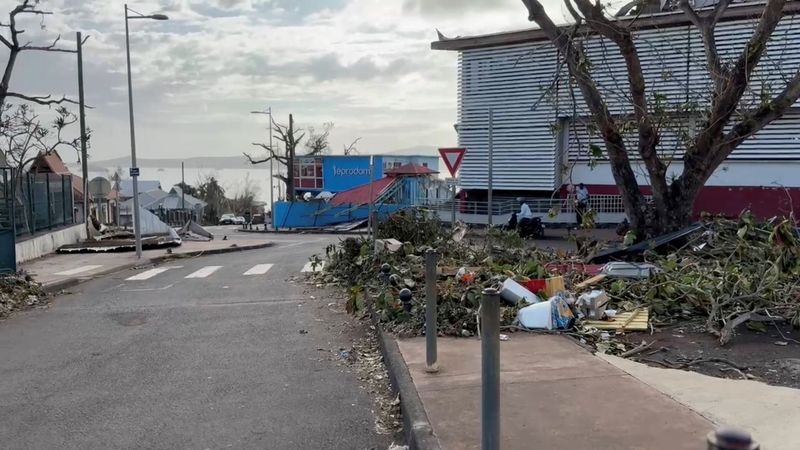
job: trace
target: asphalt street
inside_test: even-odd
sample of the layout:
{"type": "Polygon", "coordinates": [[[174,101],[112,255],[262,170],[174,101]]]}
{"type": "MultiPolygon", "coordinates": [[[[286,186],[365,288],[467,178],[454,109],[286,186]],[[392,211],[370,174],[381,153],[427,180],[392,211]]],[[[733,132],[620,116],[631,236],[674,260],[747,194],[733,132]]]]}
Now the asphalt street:
{"type": "MultiPolygon", "coordinates": [[[[330,325],[338,320],[324,306],[332,300],[314,297],[304,283],[291,283],[286,280],[299,275],[311,254],[323,251],[336,237],[309,235],[264,236],[278,244],[268,249],[183,259],[102,277],[75,287],[72,293],[56,297],[49,307],[16,314],[0,323],[0,447],[5,449],[214,448],[313,449],[359,449],[386,448],[391,438],[376,434],[373,402],[357,380],[333,355],[352,344],[353,335],[330,325]]],[[[219,236],[231,229],[215,227],[212,231],[219,236]]],[[[231,230],[229,240],[238,239],[236,232],[231,230]]]]}

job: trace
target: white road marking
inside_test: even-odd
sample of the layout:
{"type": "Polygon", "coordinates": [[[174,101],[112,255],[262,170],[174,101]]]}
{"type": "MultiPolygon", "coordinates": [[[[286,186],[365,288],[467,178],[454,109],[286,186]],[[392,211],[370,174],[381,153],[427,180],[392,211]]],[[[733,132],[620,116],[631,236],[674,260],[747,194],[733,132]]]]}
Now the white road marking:
{"type": "Polygon", "coordinates": [[[309,262],[305,264],[301,272],[302,273],[321,272],[323,269],[325,265],[325,261],[322,261],[318,262],[315,266],[310,260],[309,262]]]}
{"type": "Polygon", "coordinates": [[[259,264],[254,266],[242,274],[245,276],[263,275],[273,267],[273,264],[259,264]]]}
{"type": "Polygon", "coordinates": [[[186,279],[195,278],[205,278],[212,274],[223,266],[206,266],[185,277],[186,279]]]}
{"type": "Polygon", "coordinates": [[[54,275],[73,275],[94,270],[103,267],[102,265],[85,265],[72,269],[56,273],[54,275]]]}
{"type": "Polygon", "coordinates": [[[136,275],[130,277],[125,280],[127,281],[141,281],[149,279],[157,275],[167,271],[171,269],[180,268],[178,267],[160,267],[158,268],[154,268],[140,273],[136,275]]]}

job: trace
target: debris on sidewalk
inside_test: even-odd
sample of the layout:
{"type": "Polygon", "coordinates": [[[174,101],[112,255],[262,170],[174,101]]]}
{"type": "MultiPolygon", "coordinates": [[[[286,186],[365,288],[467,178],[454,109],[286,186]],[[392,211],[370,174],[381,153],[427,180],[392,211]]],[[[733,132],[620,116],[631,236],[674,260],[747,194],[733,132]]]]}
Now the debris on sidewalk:
{"type": "Polygon", "coordinates": [[[39,305],[47,301],[48,296],[39,283],[34,282],[28,276],[20,274],[5,274],[0,276],[0,318],[4,318],[13,311],[20,310],[39,305]]]}
{"type": "MultiPolygon", "coordinates": [[[[424,335],[425,276],[424,255],[429,250],[437,251],[438,330],[441,335],[468,337],[479,333],[477,320],[483,289],[496,288],[504,301],[501,310],[501,328],[512,332],[525,329],[566,330],[589,346],[608,341],[598,349],[620,355],[632,348],[621,337],[628,333],[654,332],[677,323],[699,323],[723,345],[731,341],[739,326],[762,329],[769,323],[786,323],[800,329],[800,236],[791,220],[774,219],[761,223],[747,212],[737,220],[708,217],[693,226],[649,241],[650,248],[639,244],[621,254],[628,260],[612,261],[610,255],[602,264],[587,264],[578,254],[523,246],[515,233],[490,229],[486,239],[475,239],[460,231],[455,241],[452,232],[440,224],[437,217],[421,210],[392,215],[378,227],[381,242],[392,242],[392,250],[375,254],[369,240],[352,237],[328,248],[325,271],[315,275],[315,283],[344,285],[349,291],[348,311],[359,315],[372,311],[387,330],[402,336],[424,335]],[[408,288],[410,300],[402,304],[399,290],[408,288]]],[[[773,342],[790,342],[787,338],[773,342]]]]}

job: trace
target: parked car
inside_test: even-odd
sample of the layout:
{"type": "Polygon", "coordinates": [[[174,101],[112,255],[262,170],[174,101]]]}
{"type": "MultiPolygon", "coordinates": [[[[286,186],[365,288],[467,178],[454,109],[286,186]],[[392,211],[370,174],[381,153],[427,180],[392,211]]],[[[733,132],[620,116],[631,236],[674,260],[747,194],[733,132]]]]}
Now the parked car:
{"type": "Polygon", "coordinates": [[[220,219],[219,221],[219,225],[228,225],[235,224],[236,215],[232,214],[223,214],[220,219]]]}
{"type": "Polygon", "coordinates": [[[247,223],[245,218],[242,216],[235,216],[233,220],[233,224],[238,225],[244,225],[247,223]]]}
{"type": "Polygon", "coordinates": [[[254,214],[252,219],[250,223],[254,225],[264,224],[265,222],[265,215],[260,213],[255,213],[257,214],[254,214]]]}

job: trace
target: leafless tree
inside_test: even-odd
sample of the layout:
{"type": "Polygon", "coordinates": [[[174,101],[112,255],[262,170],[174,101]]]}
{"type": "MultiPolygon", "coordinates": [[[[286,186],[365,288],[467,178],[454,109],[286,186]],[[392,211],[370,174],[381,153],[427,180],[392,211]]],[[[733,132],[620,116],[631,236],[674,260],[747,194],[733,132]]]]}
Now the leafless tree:
{"type": "Polygon", "coordinates": [[[76,102],[63,96],[59,99],[53,98],[49,95],[32,96],[10,90],[10,83],[17,59],[22,52],[29,51],[76,53],[77,49],[65,49],[58,46],[61,36],[56,37],[49,45],[34,45],[29,41],[20,41],[21,36],[26,32],[17,21],[25,16],[32,16],[40,18],[40,26],[44,27],[44,17],[52,14],[52,12],[40,9],[40,0],[22,0],[10,11],[7,23],[0,20],[0,42],[8,48],[8,57],[0,84],[0,109],[4,106],[7,98],[16,98],[26,101],[48,106],[59,104],[76,102]]]}
{"type": "Polygon", "coordinates": [[[356,154],[358,153],[358,149],[356,148],[356,144],[363,138],[359,137],[352,142],[349,145],[345,145],[343,151],[344,155],[356,154]]]}
{"type": "Polygon", "coordinates": [[[330,132],[334,126],[333,122],[324,123],[321,131],[317,131],[314,127],[308,127],[308,137],[306,140],[305,147],[307,152],[306,155],[318,155],[329,154],[330,152],[329,138],[330,132]]]}
{"type": "Polygon", "coordinates": [[[248,153],[244,153],[245,158],[253,165],[264,163],[273,160],[286,167],[286,175],[274,175],[274,177],[283,181],[286,187],[286,196],[288,200],[294,199],[294,164],[297,148],[305,136],[305,132],[300,129],[296,129],[292,114],[290,114],[288,125],[283,125],[278,123],[272,118],[272,129],[277,134],[276,139],[283,144],[282,150],[278,146],[270,147],[268,144],[260,143],[251,144],[266,151],[266,155],[259,158],[255,157],[248,153]]]}
{"type": "Polygon", "coordinates": [[[668,162],[656,151],[661,138],[659,100],[646,83],[631,21],[622,22],[609,16],[604,4],[587,0],[565,0],[565,5],[575,21],[574,25],[563,27],[556,26],[539,0],[522,0],[529,13],[529,20],[536,23],[559,53],[592,116],[592,124],[602,138],[615,182],[621,193],[626,212],[633,228],[641,236],[668,231],[682,227],[690,221],[695,200],[701,189],[720,164],[745,140],[785,113],[800,97],[800,70],[786,80],[779,91],[753,104],[742,101],[774,31],[784,15],[784,8],[791,3],[784,0],[767,0],[763,6],[752,34],[741,52],[732,60],[723,60],[718,51],[715,35],[716,26],[724,16],[731,0],[721,0],[707,12],[694,11],[688,0],[680,0],[680,8],[699,32],[705,52],[711,92],[701,97],[708,100],[699,109],[700,122],[683,152],[683,172],[675,178],[667,179],[668,162]],[[618,50],[624,61],[628,79],[621,87],[629,103],[628,114],[615,114],[609,106],[609,98],[617,94],[601,87],[592,69],[602,65],[604,61],[591,61],[579,33],[608,40],[618,50]],[[652,189],[653,201],[649,204],[642,193],[631,162],[632,158],[642,161],[652,189]],[[636,135],[636,149],[629,149],[624,138],[626,133],[636,135]]]}

